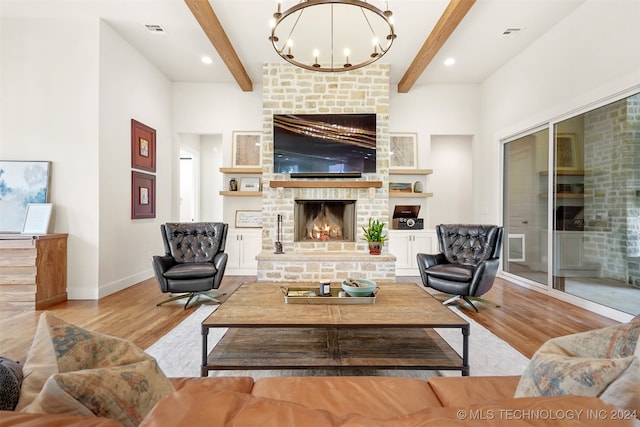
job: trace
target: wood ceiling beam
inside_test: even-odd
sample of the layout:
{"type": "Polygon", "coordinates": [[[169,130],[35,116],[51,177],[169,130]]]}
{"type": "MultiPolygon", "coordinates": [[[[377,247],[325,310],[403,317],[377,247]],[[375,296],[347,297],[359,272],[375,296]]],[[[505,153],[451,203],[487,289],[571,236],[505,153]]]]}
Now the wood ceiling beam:
{"type": "Polygon", "coordinates": [[[476,0],[451,0],[430,34],[398,84],[398,93],[407,93],[427,67],[473,5],[476,0]]]}
{"type": "Polygon", "coordinates": [[[253,89],[253,84],[223,28],[208,0],[185,0],[185,2],[223,61],[242,90],[250,93],[253,89]]]}

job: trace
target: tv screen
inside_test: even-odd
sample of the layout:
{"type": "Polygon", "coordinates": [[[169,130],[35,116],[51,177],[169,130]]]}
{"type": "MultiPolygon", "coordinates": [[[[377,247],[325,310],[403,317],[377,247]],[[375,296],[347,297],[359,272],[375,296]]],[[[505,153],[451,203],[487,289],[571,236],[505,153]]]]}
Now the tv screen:
{"type": "Polygon", "coordinates": [[[274,173],[347,173],[351,172],[368,173],[376,173],[376,114],[297,114],[293,115],[273,115],[274,145],[274,173]]]}

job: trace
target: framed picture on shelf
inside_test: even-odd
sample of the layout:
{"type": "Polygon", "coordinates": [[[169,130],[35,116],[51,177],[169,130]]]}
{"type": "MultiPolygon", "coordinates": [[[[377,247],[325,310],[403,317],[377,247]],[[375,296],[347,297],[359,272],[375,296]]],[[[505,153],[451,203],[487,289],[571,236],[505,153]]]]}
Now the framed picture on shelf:
{"type": "Polygon", "coordinates": [[[261,132],[255,131],[233,131],[232,164],[234,168],[250,168],[261,167],[261,132]]]}
{"type": "Polygon", "coordinates": [[[556,139],[556,170],[579,170],[578,159],[578,146],[577,139],[575,134],[557,134],[556,139]]]}
{"type": "Polygon", "coordinates": [[[260,178],[256,177],[242,177],[240,180],[240,191],[253,191],[255,192],[260,191],[260,178]]]}
{"type": "Polygon", "coordinates": [[[22,234],[47,234],[49,229],[50,220],[52,212],[52,203],[28,203],[22,230],[22,234]]]}
{"type": "Polygon", "coordinates": [[[144,124],[132,119],[131,122],[131,143],[132,159],[131,168],[154,172],[156,171],[156,130],[144,124]]]}
{"type": "Polygon", "coordinates": [[[235,217],[235,228],[262,228],[262,212],[259,210],[237,210],[235,217]]]}
{"type": "Polygon", "coordinates": [[[136,171],[132,171],[131,196],[131,219],[155,218],[155,197],[156,193],[155,184],[155,175],[145,173],[136,171]]]}
{"type": "Polygon", "coordinates": [[[397,169],[417,169],[418,162],[417,151],[417,133],[390,133],[390,168],[397,169]]]}

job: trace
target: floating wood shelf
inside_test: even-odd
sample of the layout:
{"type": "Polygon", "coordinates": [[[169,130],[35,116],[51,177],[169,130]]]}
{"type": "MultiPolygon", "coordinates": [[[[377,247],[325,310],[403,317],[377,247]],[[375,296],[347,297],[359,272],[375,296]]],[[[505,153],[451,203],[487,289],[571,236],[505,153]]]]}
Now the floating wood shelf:
{"type": "Polygon", "coordinates": [[[262,174],[262,168],[258,167],[252,168],[236,168],[220,167],[220,172],[228,174],[262,174]]]}
{"type": "Polygon", "coordinates": [[[219,194],[225,196],[246,197],[252,197],[261,196],[263,192],[257,191],[220,191],[219,194]]]}
{"type": "Polygon", "coordinates": [[[389,195],[390,197],[399,198],[424,198],[433,197],[433,193],[418,193],[414,192],[396,191],[389,191],[389,195]]]}
{"type": "Polygon", "coordinates": [[[272,188],[382,188],[382,181],[335,181],[270,181],[269,186],[272,188]]]}
{"type": "Polygon", "coordinates": [[[390,169],[389,172],[390,175],[429,175],[433,173],[433,169],[390,169]]]}

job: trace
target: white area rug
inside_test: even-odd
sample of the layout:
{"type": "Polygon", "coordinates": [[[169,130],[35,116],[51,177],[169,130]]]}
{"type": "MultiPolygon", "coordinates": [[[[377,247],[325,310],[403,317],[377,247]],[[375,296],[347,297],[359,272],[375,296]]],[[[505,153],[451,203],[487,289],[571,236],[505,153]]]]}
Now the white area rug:
{"type": "MultiPolygon", "coordinates": [[[[219,306],[201,305],[196,311],[167,334],[147,349],[147,353],[156,358],[161,368],[168,377],[200,377],[201,354],[202,349],[201,322],[219,306]]],[[[450,308],[470,323],[471,329],[469,350],[471,371],[471,376],[498,375],[521,375],[530,361],[511,346],[465,315],[456,307],[450,308]]],[[[424,378],[435,375],[452,376],[460,376],[460,371],[447,371],[385,370],[344,369],[335,371],[321,370],[306,371],[302,370],[241,371],[209,372],[210,376],[246,375],[256,378],[271,376],[298,375],[361,375],[365,374],[413,377],[424,378]]],[[[462,352],[462,335],[459,329],[435,329],[460,355],[462,352]]],[[[226,331],[226,329],[210,329],[208,340],[209,353],[226,331]]]]}

